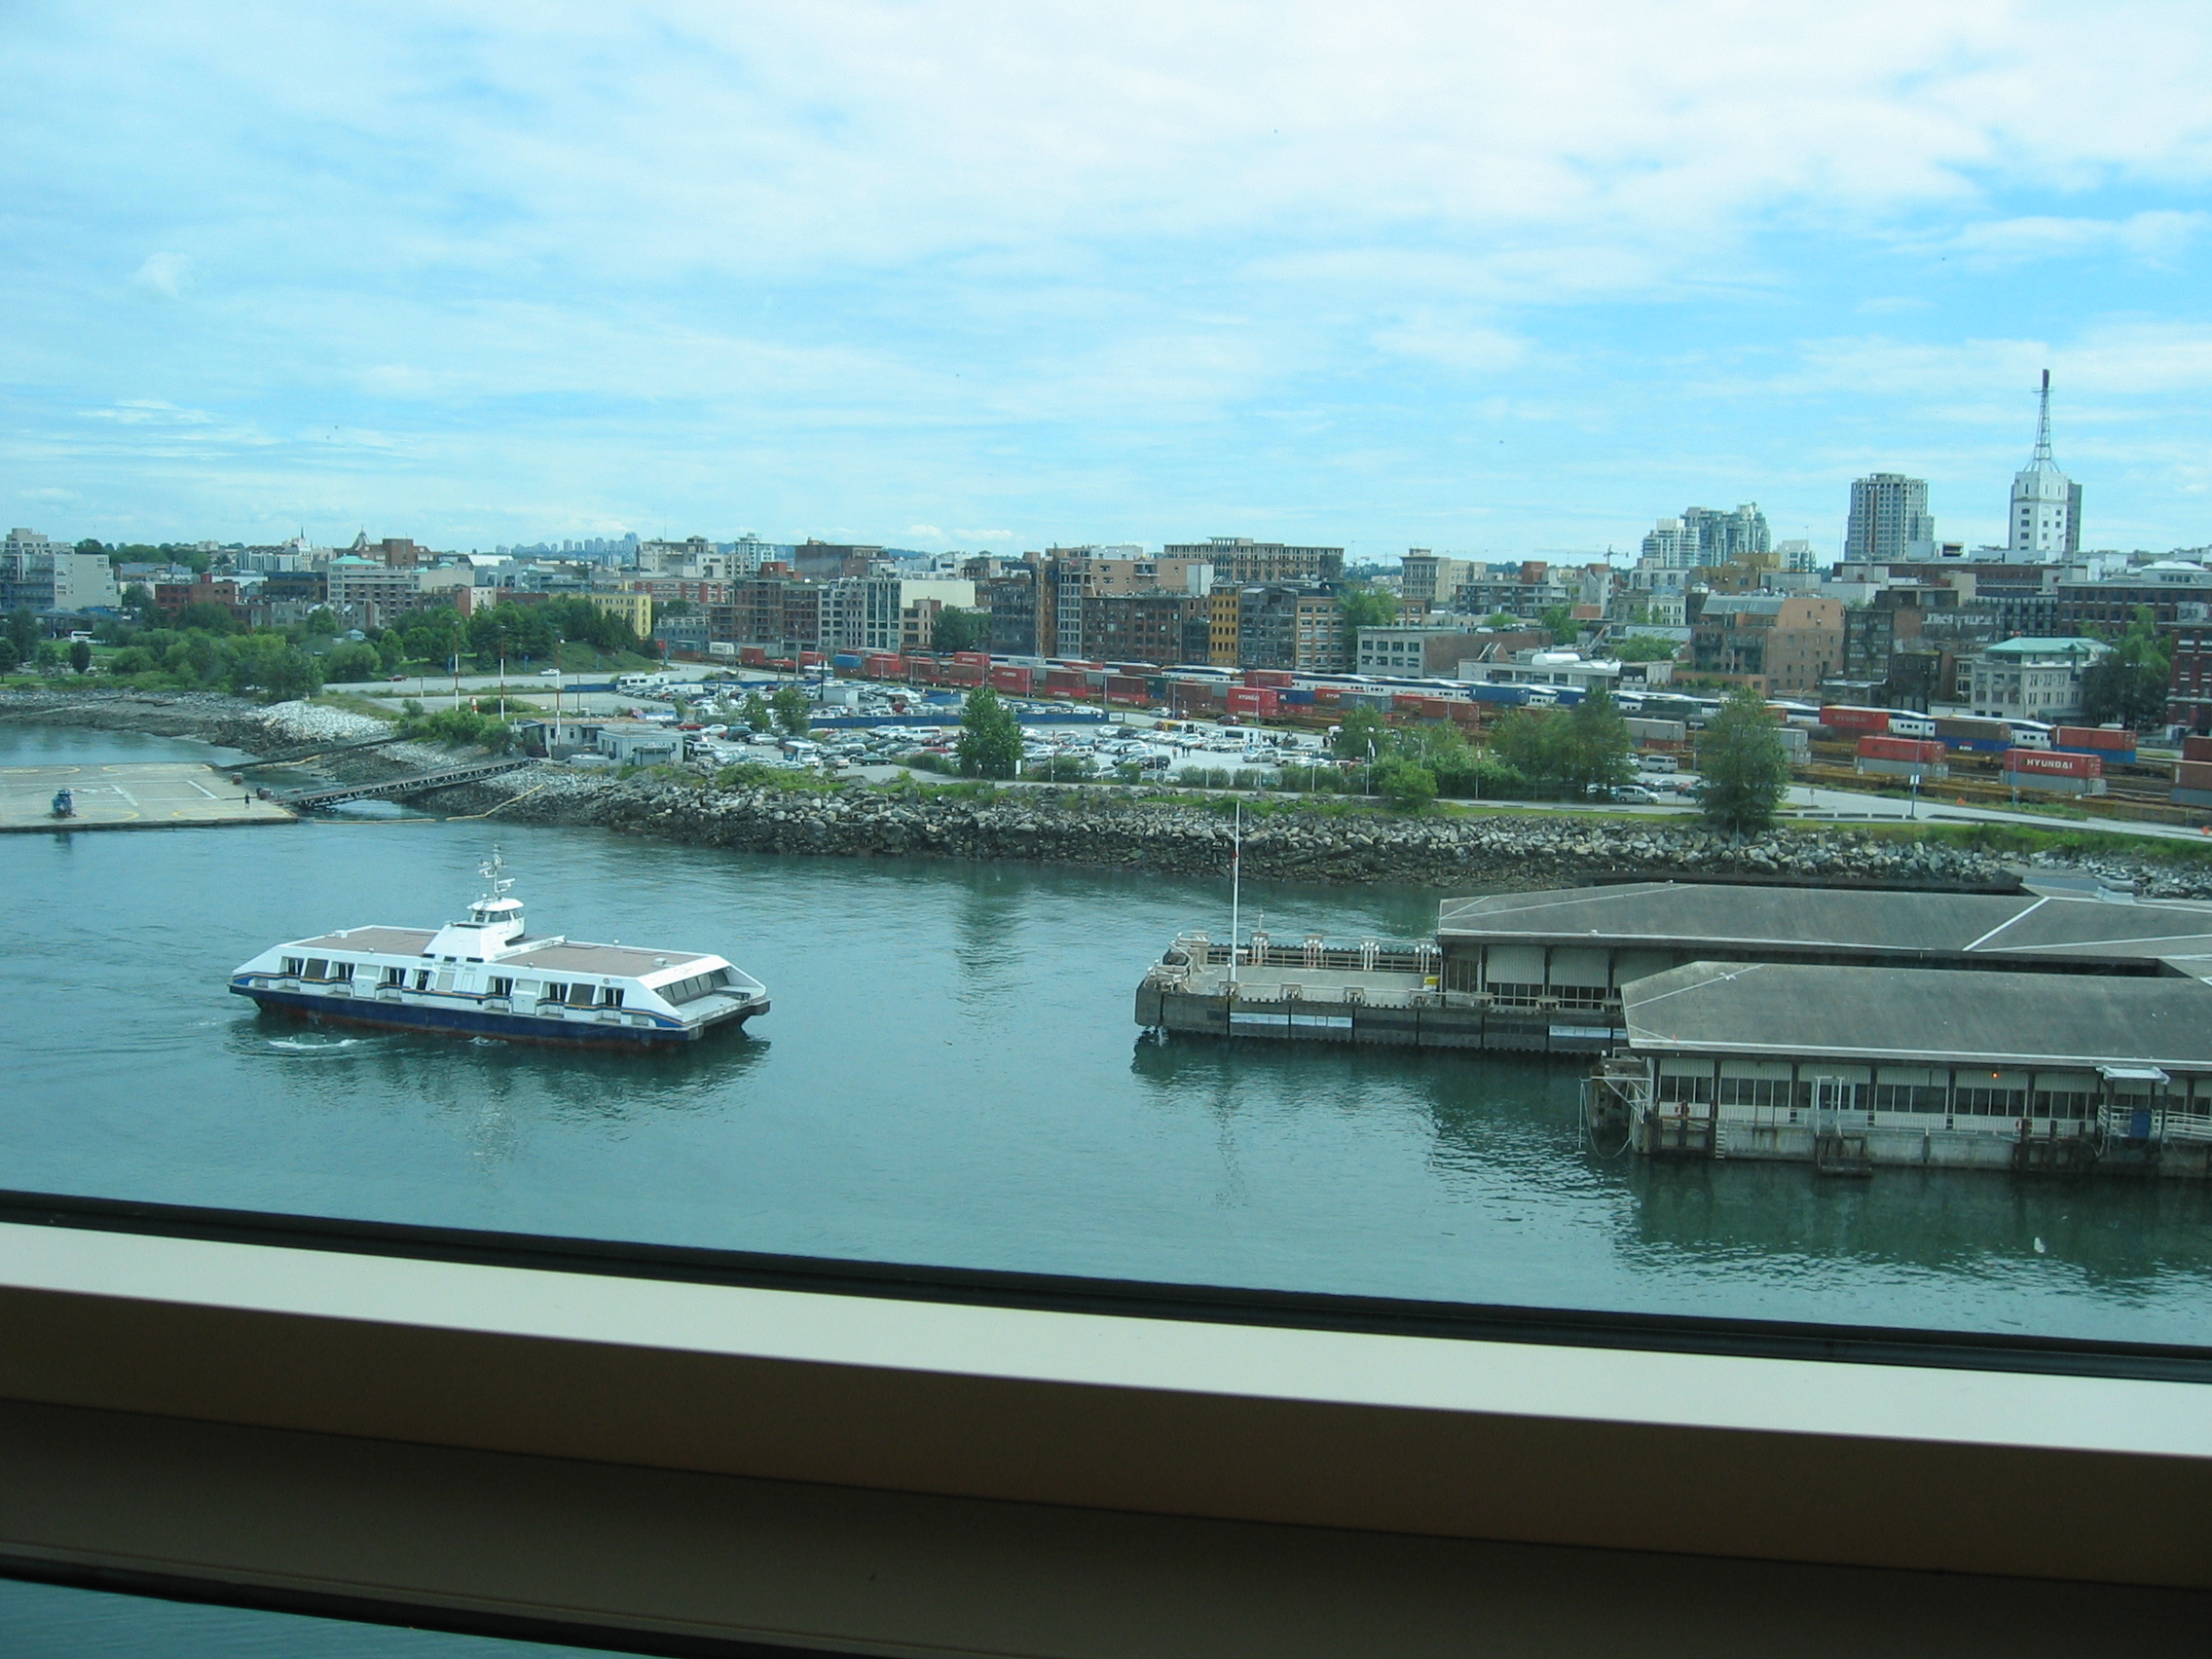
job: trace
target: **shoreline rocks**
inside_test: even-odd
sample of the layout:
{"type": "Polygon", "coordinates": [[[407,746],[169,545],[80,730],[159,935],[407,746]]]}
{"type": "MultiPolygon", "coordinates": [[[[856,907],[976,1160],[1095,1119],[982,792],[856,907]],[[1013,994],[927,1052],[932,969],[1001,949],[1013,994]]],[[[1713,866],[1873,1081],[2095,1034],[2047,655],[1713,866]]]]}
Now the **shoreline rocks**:
{"type": "MultiPolygon", "coordinates": [[[[540,763],[482,784],[436,793],[435,804],[454,815],[491,812],[509,822],[587,827],[746,852],[852,857],[954,857],[1212,875],[1226,871],[1233,830],[1223,813],[1149,797],[1138,788],[1023,786],[974,798],[853,785],[834,790],[719,789],[704,778],[640,774],[624,779],[540,763]]],[[[1679,819],[1626,823],[1529,812],[1403,816],[1272,796],[1272,808],[1247,820],[1243,868],[1255,878],[1333,884],[1398,882],[1448,888],[1566,884],[1599,875],[1820,879],[1955,889],[2005,883],[2021,866],[1970,849],[1831,829],[1779,829],[1740,843],[1679,819]]],[[[0,719],[191,736],[258,753],[318,741],[357,740],[387,728],[373,718],[299,703],[264,707],[213,693],[0,693],[0,719]]],[[[2116,856],[2038,864],[2135,881],[2145,895],[2212,898],[2212,870],[2116,856]]],[[[437,746],[408,744],[342,757],[327,769],[365,780],[455,763],[461,756],[437,746]]]]}

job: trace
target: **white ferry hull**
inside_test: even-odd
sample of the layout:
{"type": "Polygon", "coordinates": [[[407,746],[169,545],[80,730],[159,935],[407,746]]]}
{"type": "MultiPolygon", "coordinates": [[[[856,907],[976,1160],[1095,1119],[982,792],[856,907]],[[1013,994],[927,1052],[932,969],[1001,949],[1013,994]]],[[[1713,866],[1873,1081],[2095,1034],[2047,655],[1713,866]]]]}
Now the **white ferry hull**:
{"type": "Polygon", "coordinates": [[[250,998],[264,1011],[356,1026],[539,1043],[571,1048],[628,1049],[681,1045],[769,1011],[765,996],[694,1022],[680,1024],[658,1015],[627,1014],[613,1018],[542,1015],[439,1004],[417,1004],[367,997],[340,997],[256,982],[254,977],[240,976],[230,983],[231,992],[250,998]]]}

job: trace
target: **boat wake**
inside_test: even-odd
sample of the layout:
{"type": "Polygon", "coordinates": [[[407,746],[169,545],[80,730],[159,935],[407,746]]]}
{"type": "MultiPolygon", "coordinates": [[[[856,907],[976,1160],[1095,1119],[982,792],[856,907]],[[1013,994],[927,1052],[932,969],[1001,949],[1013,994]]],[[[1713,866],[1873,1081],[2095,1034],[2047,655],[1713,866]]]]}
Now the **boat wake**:
{"type": "Polygon", "coordinates": [[[366,1044],[373,1039],[346,1037],[316,1040],[301,1039],[268,1039],[266,1045],[270,1050],[285,1053],[313,1055],[338,1053],[366,1044]]]}

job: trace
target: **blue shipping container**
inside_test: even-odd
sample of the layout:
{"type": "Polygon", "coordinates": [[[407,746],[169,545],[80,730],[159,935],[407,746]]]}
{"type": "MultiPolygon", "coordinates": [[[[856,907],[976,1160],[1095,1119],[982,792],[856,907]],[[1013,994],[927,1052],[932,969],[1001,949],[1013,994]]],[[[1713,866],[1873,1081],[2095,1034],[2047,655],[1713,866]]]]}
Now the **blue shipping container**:
{"type": "Polygon", "coordinates": [[[1279,692],[1278,701],[1284,704],[1309,706],[1316,704],[1315,692],[1309,688],[1287,688],[1279,692]]]}
{"type": "Polygon", "coordinates": [[[2137,762],[2137,753],[2134,749],[2121,750],[2099,749],[2059,745],[2053,745],[2054,752],[2096,756],[2109,763],[2133,764],[2137,762]]]}
{"type": "Polygon", "coordinates": [[[863,657],[857,653],[838,653],[831,658],[832,666],[839,669],[860,669],[863,665],[863,657]]]}

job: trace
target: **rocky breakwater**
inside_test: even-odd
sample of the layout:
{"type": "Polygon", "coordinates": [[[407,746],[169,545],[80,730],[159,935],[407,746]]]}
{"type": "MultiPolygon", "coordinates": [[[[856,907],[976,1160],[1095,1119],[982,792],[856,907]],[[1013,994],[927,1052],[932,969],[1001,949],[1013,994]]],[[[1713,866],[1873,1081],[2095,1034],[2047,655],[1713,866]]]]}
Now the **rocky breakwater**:
{"type": "MultiPolygon", "coordinates": [[[[973,796],[858,788],[822,792],[737,788],[641,775],[622,780],[583,777],[547,765],[484,786],[471,808],[517,821],[573,824],[752,852],[1014,860],[1185,874],[1219,874],[1227,869],[1233,829],[1222,812],[1146,798],[1136,791],[1023,789],[973,796]]],[[[1408,816],[1288,807],[1247,819],[1243,844],[1244,871],[1253,877],[1332,883],[1409,882],[1444,887],[1530,886],[1582,879],[1595,872],[1729,874],[1891,881],[1938,887],[2003,883],[2009,873],[2002,862],[1969,851],[1835,832],[1778,831],[1741,842],[1683,824],[1632,825],[1534,814],[1408,816]]]]}

